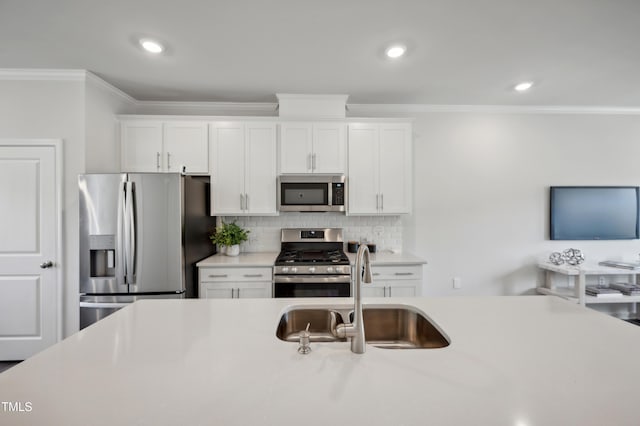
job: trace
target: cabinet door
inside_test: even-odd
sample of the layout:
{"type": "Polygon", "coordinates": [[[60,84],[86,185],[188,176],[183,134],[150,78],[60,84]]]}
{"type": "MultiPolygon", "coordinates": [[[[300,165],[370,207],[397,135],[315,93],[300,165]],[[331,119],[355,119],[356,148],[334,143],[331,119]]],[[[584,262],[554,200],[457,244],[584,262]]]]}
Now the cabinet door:
{"type": "Polygon", "coordinates": [[[387,297],[413,297],[421,295],[421,281],[413,280],[399,280],[397,281],[388,281],[387,293],[387,297]]]}
{"type": "Polygon", "coordinates": [[[254,282],[252,283],[239,283],[235,286],[236,288],[236,298],[271,298],[271,289],[272,285],[271,282],[254,282]]]}
{"type": "Polygon", "coordinates": [[[256,215],[277,215],[276,201],[277,195],[277,154],[276,123],[247,123],[245,127],[246,166],[245,181],[245,213],[256,215]]]}
{"type": "Polygon", "coordinates": [[[282,123],[280,126],[280,173],[312,173],[312,125],[309,123],[282,123]]]}
{"type": "Polygon", "coordinates": [[[314,173],[321,173],[344,174],[346,166],[345,162],[346,154],[346,125],[343,123],[319,123],[313,125],[313,140],[312,169],[314,173]]]}
{"type": "Polygon", "coordinates": [[[202,283],[200,287],[199,298],[206,298],[210,299],[214,298],[219,299],[232,299],[235,295],[235,289],[231,285],[227,283],[223,284],[206,283],[202,283]]]}
{"type": "Polygon", "coordinates": [[[348,214],[352,215],[365,214],[377,214],[379,201],[378,182],[378,125],[364,124],[350,124],[348,130],[348,214]]]}
{"type": "Polygon", "coordinates": [[[211,124],[210,132],[211,140],[210,160],[212,215],[232,215],[243,214],[244,201],[244,170],[245,166],[244,133],[244,124],[236,122],[220,122],[211,124]]]}
{"type": "Polygon", "coordinates": [[[386,297],[386,288],[384,285],[376,284],[363,284],[361,291],[363,297],[386,297]]]}
{"type": "Polygon", "coordinates": [[[162,171],[162,157],[163,147],[162,141],[163,137],[162,126],[162,122],[149,120],[132,120],[121,123],[121,170],[124,172],[158,172],[162,171]]]}
{"type": "Polygon", "coordinates": [[[411,135],[410,124],[380,124],[379,129],[379,183],[380,187],[379,212],[385,214],[391,214],[410,213],[411,207],[410,203],[411,197],[412,164],[411,153],[411,135]]]}
{"type": "Polygon", "coordinates": [[[196,174],[207,174],[209,169],[208,164],[208,150],[207,123],[203,122],[166,122],[164,125],[164,170],[168,172],[181,172],[183,165],[187,173],[196,174]]]}

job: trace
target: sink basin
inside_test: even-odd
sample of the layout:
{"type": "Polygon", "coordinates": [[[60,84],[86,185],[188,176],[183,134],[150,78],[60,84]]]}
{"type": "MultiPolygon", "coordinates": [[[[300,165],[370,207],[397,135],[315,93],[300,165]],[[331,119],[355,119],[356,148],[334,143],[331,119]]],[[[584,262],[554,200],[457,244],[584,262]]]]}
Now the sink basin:
{"type": "Polygon", "coordinates": [[[344,322],[341,314],[337,311],[325,308],[302,307],[298,308],[293,308],[284,313],[281,318],[276,333],[277,337],[281,340],[287,341],[298,342],[300,331],[305,330],[309,323],[310,342],[323,342],[346,341],[346,339],[339,339],[331,334],[332,324],[336,325],[344,322]]]}
{"type": "MultiPolygon", "coordinates": [[[[450,344],[449,340],[428,318],[415,308],[405,305],[377,305],[377,306],[363,306],[363,313],[365,332],[365,339],[368,344],[381,348],[390,349],[421,349],[446,347],[450,344]]],[[[353,313],[351,308],[345,309],[324,308],[309,306],[300,306],[291,308],[282,315],[275,335],[281,340],[293,342],[299,342],[299,332],[303,330],[310,324],[310,342],[344,342],[348,339],[334,337],[331,331],[337,324],[345,323],[344,318],[352,319],[353,313]]]]}

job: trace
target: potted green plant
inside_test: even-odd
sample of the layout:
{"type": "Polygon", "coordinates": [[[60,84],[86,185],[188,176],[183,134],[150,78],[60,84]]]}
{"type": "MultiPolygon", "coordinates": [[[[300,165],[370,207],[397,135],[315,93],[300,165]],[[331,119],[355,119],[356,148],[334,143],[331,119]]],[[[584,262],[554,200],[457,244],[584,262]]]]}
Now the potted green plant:
{"type": "Polygon", "coordinates": [[[225,254],[229,256],[237,256],[239,253],[239,244],[248,240],[248,235],[250,231],[244,229],[237,225],[235,222],[227,223],[222,222],[221,226],[217,227],[214,234],[210,236],[213,244],[216,244],[224,248],[225,254]]]}

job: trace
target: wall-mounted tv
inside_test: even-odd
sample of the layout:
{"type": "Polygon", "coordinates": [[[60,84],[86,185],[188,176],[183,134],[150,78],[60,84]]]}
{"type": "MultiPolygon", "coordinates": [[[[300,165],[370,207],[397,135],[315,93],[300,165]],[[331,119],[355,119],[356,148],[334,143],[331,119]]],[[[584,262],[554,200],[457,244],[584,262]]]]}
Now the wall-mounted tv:
{"type": "Polygon", "coordinates": [[[551,186],[550,191],[550,240],[613,240],[636,239],[640,238],[639,229],[639,187],[623,186],[551,186]]]}

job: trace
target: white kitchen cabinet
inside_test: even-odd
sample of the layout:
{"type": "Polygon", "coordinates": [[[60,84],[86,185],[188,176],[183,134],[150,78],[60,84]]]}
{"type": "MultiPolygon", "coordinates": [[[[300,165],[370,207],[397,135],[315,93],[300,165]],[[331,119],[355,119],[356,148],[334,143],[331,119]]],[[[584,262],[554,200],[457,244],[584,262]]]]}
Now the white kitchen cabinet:
{"type": "Polygon", "coordinates": [[[353,215],[373,215],[410,213],[411,209],[412,160],[411,156],[412,148],[411,124],[405,123],[354,123],[348,125],[348,183],[349,187],[348,214],[353,215]]]}
{"type": "Polygon", "coordinates": [[[123,172],[181,172],[183,167],[188,174],[208,174],[208,146],[207,123],[194,121],[176,121],[144,120],[126,120],[121,123],[121,166],[123,172]]]}
{"type": "Polygon", "coordinates": [[[344,174],[346,162],[346,125],[342,123],[320,123],[288,122],[280,124],[279,152],[280,164],[280,173],[287,174],[303,174],[310,173],[333,174],[344,174]]]}
{"type": "Polygon", "coordinates": [[[372,271],[373,284],[362,284],[362,294],[366,297],[413,297],[421,295],[422,279],[422,265],[407,265],[405,266],[372,266],[372,271]]]}
{"type": "Polygon", "coordinates": [[[215,122],[210,124],[210,150],[212,205],[212,215],[276,215],[276,182],[277,176],[276,157],[277,147],[275,122],[215,122]]]}
{"type": "Polygon", "coordinates": [[[268,267],[201,267],[199,270],[199,298],[272,298],[272,268],[268,267]]]}

